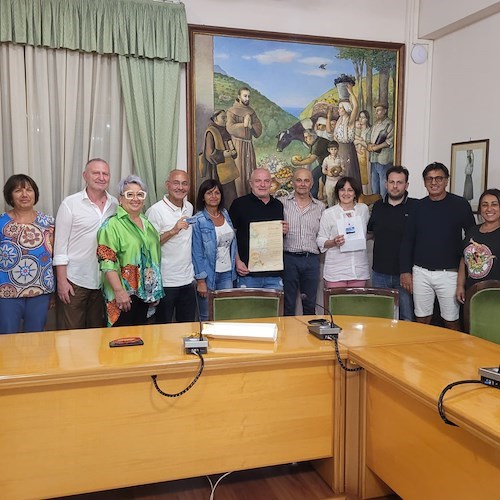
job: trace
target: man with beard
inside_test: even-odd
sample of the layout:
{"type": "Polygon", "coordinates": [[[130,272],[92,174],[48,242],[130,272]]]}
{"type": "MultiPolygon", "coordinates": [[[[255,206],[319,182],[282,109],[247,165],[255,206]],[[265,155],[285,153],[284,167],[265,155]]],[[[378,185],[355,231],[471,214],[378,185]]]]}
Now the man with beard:
{"type": "Polygon", "coordinates": [[[250,90],[245,87],[239,89],[238,95],[232,107],[227,110],[227,122],[226,126],[227,130],[232,137],[233,143],[237,153],[235,160],[236,165],[239,169],[240,175],[236,180],[236,187],[238,196],[242,196],[248,193],[248,183],[251,173],[256,167],[256,159],[252,139],[260,137],[262,133],[262,123],[251,106],[250,108],[250,90]]]}
{"type": "Polygon", "coordinates": [[[387,193],[384,199],[378,201],[374,204],[368,226],[368,231],[373,233],[374,238],[372,284],[374,287],[395,289],[399,290],[399,319],[410,321],[414,319],[412,297],[400,284],[400,251],[405,225],[409,214],[415,207],[416,200],[408,197],[407,193],[409,172],[404,166],[393,166],[386,172],[386,185],[387,193]]]}

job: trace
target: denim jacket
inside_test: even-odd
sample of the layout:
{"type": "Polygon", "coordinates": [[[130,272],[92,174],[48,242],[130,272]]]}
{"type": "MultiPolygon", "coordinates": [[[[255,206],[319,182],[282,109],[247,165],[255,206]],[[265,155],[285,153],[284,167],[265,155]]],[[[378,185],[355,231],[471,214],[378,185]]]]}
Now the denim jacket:
{"type": "MultiPolygon", "coordinates": [[[[217,250],[217,246],[215,226],[206,210],[196,213],[194,217],[196,220],[192,227],[193,231],[192,236],[192,257],[195,275],[195,279],[205,279],[208,289],[213,290],[215,285],[217,250]]],[[[236,278],[235,260],[237,246],[236,241],[236,237],[234,237],[231,244],[230,252],[232,267],[232,276],[233,282],[236,278]]],[[[230,226],[234,229],[227,210],[222,209],[221,213],[230,226]]]]}

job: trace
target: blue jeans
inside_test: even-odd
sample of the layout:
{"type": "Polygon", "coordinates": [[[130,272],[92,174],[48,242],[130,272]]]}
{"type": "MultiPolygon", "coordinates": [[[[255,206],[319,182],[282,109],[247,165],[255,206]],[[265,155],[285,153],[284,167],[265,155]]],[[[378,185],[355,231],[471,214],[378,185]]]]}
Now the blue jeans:
{"type": "Polygon", "coordinates": [[[288,316],[296,314],[296,310],[297,293],[301,294],[303,313],[305,315],[314,315],[315,311],[317,290],[320,274],[319,254],[296,255],[288,252],[284,252],[284,267],[285,271],[283,280],[285,296],[284,313],[288,316]]]}
{"type": "MultiPolygon", "coordinates": [[[[232,271],[228,271],[224,272],[216,272],[215,279],[215,290],[221,290],[226,289],[233,288],[232,271]]],[[[198,301],[199,313],[200,321],[207,321],[209,316],[208,311],[208,297],[200,297],[198,294],[198,301]]]]}
{"type": "Polygon", "coordinates": [[[24,319],[23,332],[39,332],[44,330],[49,308],[50,294],[43,294],[34,297],[18,298],[0,298],[0,334],[20,333],[21,319],[24,319]]]}
{"type": "Polygon", "coordinates": [[[261,288],[270,289],[283,290],[283,281],[281,277],[277,276],[256,277],[252,276],[238,276],[237,281],[237,288],[261,288]]]}
{"type": "Polygon", "coordinates": [[[387,192],[385,182],[386,184],[386,173],[389,168],[393,166],[392,163],[386,165],[380,164],[376,162],[371,162],[371,188],[373,194],[380,194],[384,198],[387,192]]]}
{"type": "Polygon", "coordinates": [[[378,288],[386,288],[399,290],[399,316],[401,320],[410,321],[414,320],[413,302],[412,297],[404,288],[400,286],[400,275],[393,275],[378,273],[372,270],[372,286],[378,288]]]}

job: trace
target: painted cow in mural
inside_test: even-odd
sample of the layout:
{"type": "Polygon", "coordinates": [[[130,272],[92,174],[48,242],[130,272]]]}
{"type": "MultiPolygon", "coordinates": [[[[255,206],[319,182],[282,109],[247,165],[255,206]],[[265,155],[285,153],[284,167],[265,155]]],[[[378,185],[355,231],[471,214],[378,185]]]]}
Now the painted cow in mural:
{"type": "Polygon", "coordinates": [[[314,104],[312,117],[301,120],[297,122],[287,129],[279,132],[276,137],[278,141],[276,148],[278,152],[282,152],[293,140],[297,140],[303,143],[304,139],[303,134],[305,129],[316,129],[316,124],[319,118],[325,119],[329,115],[331,120],[338,120],[338,106],[334,106],[331,104],[321,102],[314,104]],[[331,111],[327,111],[329,107],[331,111]]]}
{"type": "Polygon", "coordinates": [[[303,134],[306,129],[312,129],[314,125],[312,119],[305,119],[297,122],[287,129],[279,132],[276,136],[277,140],[278,140],[276,148],[278,152],[282,152],[293,140],[297,140],[304,143],[304,138],[303,134]]]}

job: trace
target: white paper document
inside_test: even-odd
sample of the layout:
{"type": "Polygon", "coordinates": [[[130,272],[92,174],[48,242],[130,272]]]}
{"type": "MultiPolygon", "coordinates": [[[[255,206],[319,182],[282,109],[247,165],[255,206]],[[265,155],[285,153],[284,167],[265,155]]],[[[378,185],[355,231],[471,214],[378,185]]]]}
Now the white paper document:
{"type": "Polygon", "coordinates": [[[347,211],[343,213],[342,218],[337,220],[338,234],[344,236],[345,242],[340,248],[340,252],[346,252],[362,250],[366,250],[366,236],[362,219],[358,216],[356,216],[354,211],[347,211]]]}
{"type": "Polygon", "coordinates": [[[225,322],[209,322],[203,324],[202,334],[210,338],[242,340],[267,341],[276,342],[278,329],[276,323],[247,323],[225,322]]]}

